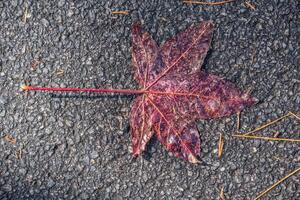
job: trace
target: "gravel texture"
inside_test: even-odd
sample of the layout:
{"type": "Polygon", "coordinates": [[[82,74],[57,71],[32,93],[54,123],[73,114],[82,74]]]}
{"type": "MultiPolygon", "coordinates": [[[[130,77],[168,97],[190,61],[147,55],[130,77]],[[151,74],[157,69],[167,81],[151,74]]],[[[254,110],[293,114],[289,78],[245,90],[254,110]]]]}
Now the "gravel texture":
{"type": "MultiPolygon", "coordinates": [[[[299,166],[300,162],[299,144],[290,142],[272,142],[237,139],[232,137],[236,130],[236,116],[198,122],[202,142],[201,146],[200,165],[193,165],[169,155],[156,139],[151,140],[146,153],[141,157],[134,159],[131,154],[131,146],[128,118],[133,96],[93,95],[85,94],[53,95],[41,92],[31,92],[27,95],[20,91],[20,85],[26,83],[43,86],[105,87],[122,88],[133,88],[137,86],[132,76],[130,27],[134,20],[140,19],[144,27],[160,43],[195,22],[205,19],[212,19],[216,25],[211,49],[205,63],[204,70],[226,78],[245,90],[252,88],[254,96],[260,99],[260,103],[243,111],[241,119],[241,131],[246,131],[261,124],[270,119],[278,117],[290,110],[300,114],[300,56],[299,52],[300,30],[300,4],[298,0],[251,0],[250,3],[256,6],[256,10],[248,9],[242,0],[220,6],[198,6],[183,4],[180,0],[118,1],[69,1],[65,0],[53,1],[34,1],[13,0],[0,2],[0,87],[0,199],[205,199],[219,199],[220,190],[223,186],[226,199],[238,200],[253,199],[260,192],[299,166]],[[217,155],[219,132],[225,133],[225,143],[223,156],[220,160],[217,155]],[[112,15],[111,10],[130,10],[130,15],[112,15]],[[15,144],[8,142],[4,135],[12,135],[16,140],[15,144]],[[24,16],[26,7],[28,8],[25,23],[24,16]]],[[[267,194],[263,199],[300,199],[300,174],[298,173],[267,194]]],[[[300,138],[299,121],[289,118],[281,123],[261,132],[261,135],[271,136],[275,132],[280,132],[282,137],[300,138]]]]}

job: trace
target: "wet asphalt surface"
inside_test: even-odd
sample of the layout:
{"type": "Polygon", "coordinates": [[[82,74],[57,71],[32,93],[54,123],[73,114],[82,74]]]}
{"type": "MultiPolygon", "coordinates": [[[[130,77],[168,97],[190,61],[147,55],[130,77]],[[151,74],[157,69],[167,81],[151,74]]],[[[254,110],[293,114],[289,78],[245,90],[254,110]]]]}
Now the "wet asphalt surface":
{"type": "MultiPolygon", "coordinates": [[[[281,116],[289,111],[300,114],[300,50],[300,3],[296,0],[252,0],[248,2],[256,6],[255,10],[245,6],[242,0],[220,6],[193,6],[185,4],[178,0],[126,1],[21,1],[0,1],[0,199],[205,199],[219,199],[220,190],[223,186],[226,199],[241,200],[254,198],[260,192],[296,168],[300,165],[300,147],[298,143],[239,139],[231,137],[236,131],[236,116],[213,120],[197,121],[201,139],[200,165],[193,165],[169,155],[159,142],[154,138],[141,158],[133,158],[131,154],[131,145],[128,118],[130,109],[134,96],[82,94],[54,94],[39,92],[31,92],[26,94],[20,90],[20,85],[27,83],[31,85],[50,86],[123,88],[136,88],[138,84],[133,80],[131,60],[131,24],[138,19],[159,44],[195,22],[212,18],[215,24],[215,28],[212,46],[204,66],[205,71],[221,76],[231,81],[244,90],[251,88],[252,94],[261,101],[256,105],[245,109],[241,116],[241,132],[245,132],[271,119],[281,116]],[[221,160],[217,155],[219,133],[225,134],[224,151],[221,160]],[[130,10],[129,15],[111,15],[112,10],[130,10]],[[7,141],[6,135],[12,136],[16,141],[7,141]],[[23,18],[27,6],[26,20],[23,18]]],[[[300,199],[300,174],[298,173],[267,194],[263,199],[300,199]]],[[[289,118],[280,123],[258,133],[260,135],[271,136],[278,131],[282,137],[300,138],[299,123],[293,118],[289,118]]]]}

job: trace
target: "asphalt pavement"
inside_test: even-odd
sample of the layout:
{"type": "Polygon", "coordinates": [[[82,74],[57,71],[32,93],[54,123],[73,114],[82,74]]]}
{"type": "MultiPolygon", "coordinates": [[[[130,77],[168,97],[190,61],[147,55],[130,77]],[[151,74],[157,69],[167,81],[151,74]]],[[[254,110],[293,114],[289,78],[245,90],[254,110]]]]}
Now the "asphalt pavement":
{"type": "MultiPolygon", "coordinates": [[[[37,1],[13,0],[0,2],[0,199],[197,199],[210,200],[219,199],[220,191],[223,187],[226,199],[237,200],[252,199],[275,182],[300,166],[300,143],[239,139],[231,136],[236,133],[236,116],[197,122],[201,140],[200,165],[194,165],[170,155],[155,138],[151,140],[144,155],[133,159],[128,118],[134,96],[83,94],[54,94],[42,92],[33,92],[25,93],[19,89],[22,84],[45,86],[92,87],[103,88],[136,88],[137,84],[133,78],[131,59],[131,26],[133,22],[139,20],[146,31],[150,33],[157,42],[161,43],[193,23],[209,19],[213,20],[215,27],[211,48],[204,64],[204,71],[226,78],[244,90],[251,89],[253,95],[261,101],[257,104],[244,110],[241,115],[241,132],[245,132],[291,111],[300,115],[300,2],[296,0],[248,0],[255,9],[246,5],[243,0],[215,6],[185,4],[178,0],[86,1],[37,1]],[[224,133],[225,141],[223,156],[218,159],[218,142],[220,133],[224,133]],[[111,13],[118,10],[129,10],[129,15],[111,13]]],[[[293,200],[300,199],[300,173],[288,179],[266,195],[263,199],[293,200]]],[[[300,138],[299,121],[292,117],[256,134],[270,137],[278,132],[280,137],[293,138],[300,138]]]]}

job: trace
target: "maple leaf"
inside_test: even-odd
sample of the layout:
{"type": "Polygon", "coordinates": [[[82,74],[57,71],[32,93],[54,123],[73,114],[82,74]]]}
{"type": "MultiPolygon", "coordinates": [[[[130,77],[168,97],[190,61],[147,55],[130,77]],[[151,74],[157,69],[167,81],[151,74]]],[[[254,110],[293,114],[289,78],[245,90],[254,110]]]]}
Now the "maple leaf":
{"type": "Polygon", "coordinates": [[[217,118],[230,115],[239,112],[246,106],[254,104],[257,100],[246,93],[242,92],[231,83],[217,76],[204,73],[201,69],[204,59],[209,49],[212,36],[213,24],[211,21],[203,21],[190,27],[167,41],[159,47],[147,32],[143,32],[139,23],[135,23],[132,28],[133,45],[132,55],[134,70],[134,77],[141,86],[144,93],[136,99],[131,110],[130,118],[133,152],[134,155],[140,155],[145,149],[147,143],[154,134],[169,152],[192,163],[198,163],[197,155],[200,153],[200,139],[195,120],[217,118]]]}
{"type": "Polygon", "coordinates": [[[127,89],[91,88],[59,88],[47,87],[21,86],[24,91],[34,90],[45,91],[78,92],[118,93],[135,94],[139,94],[132,107],[130,115],[131,134],[132,138],[133,153],[136,157],[143,152],[148,142],[154,134],[169,152],[192,163],[199,162],[197,158],[200,151],[200,142],[199,135],[195,120],[217,118],[240,112],[244,107],[254,104],[257,100],[247,93],[243,93],[231,83],[219,77],[201,71],[201,67],[209,49],[212,36],[213,24],[211,21],[204,21],[193,25],[167,41],[159,47],[152,38],[149,33],[142,31],[139,23],[135,23],[132,28],[132,57],[134,69],[134,76],[141,87],[139,90],[127,89]]]}

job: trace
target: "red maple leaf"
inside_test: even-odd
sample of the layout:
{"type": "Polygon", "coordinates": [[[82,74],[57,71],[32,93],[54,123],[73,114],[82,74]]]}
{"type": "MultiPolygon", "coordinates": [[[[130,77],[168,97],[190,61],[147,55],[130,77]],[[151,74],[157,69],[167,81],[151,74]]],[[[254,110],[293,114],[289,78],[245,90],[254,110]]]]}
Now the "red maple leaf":
{"type": "Polygon", "coordinates": [[[159,47],[147,32],[142,32],[141,28],[139,23],[135,23],[132,28],[133,44],[133,54],[134,76],[142,88],[138,90],[126,89],[112,89],[100,88],[96,89],[68,88],[58,88],[23,86],[24,90],[64,91],[91,92],[100,92],[136,94],[141,94],[135,101],[131,110],[130,119],[133,153],[136,156],[140,155],[145,149],[146,144],[154,134],[169,152],[192,163],[198,163],[197,156],[200,151],[200,139],[195,120],[217,118],[230,115],[238,112],[246,106],[254,104],[257,100],[246,93],[243,93],[232,84],[219,77],[205,73],[201,69],[204,59],[209,49],[213,30],[213,25],[211,21],[206,21],[192,25],[187,29],[167,41],[159,47]]]}
{"type": "Polygon", "coordinates": [[[232,84],[219,77],[201,71],[201,66],[209,49],[212,36],[213,26],[212,21],[205,21],[191,26],[181,33],[170,39],[159,47],[147,32],[142,32],[141,28],[139,23],[134,24],[132,29],[133,45],[133,51],[132,55],[133,61],[135,78],[146,93],[136,99],[131,110],[131,114],[130,118],[133,152],[134,155],[140,155],[145,149],[146,144],[154,134],[169,152],[192,163],[198,163],[197,156],[200,151],[200,142],[198,130],[195,124],[195,120],[217,118],[230,115],[238,112],[246,106],[252,105],[256,102],[255,98],[250,97],[247,93],[243,93],[232,84]]]}

